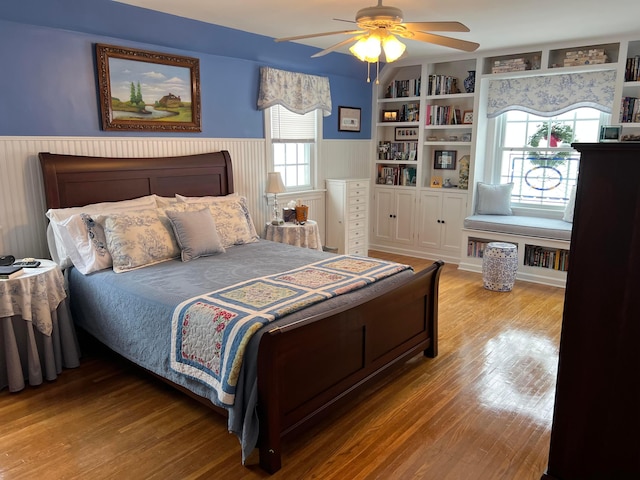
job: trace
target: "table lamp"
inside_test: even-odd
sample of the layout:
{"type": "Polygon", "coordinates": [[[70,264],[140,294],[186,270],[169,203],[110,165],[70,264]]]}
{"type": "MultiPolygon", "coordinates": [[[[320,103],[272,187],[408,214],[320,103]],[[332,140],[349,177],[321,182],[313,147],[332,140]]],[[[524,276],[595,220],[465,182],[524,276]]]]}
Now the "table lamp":
{"type": "Polygon", "coordinates": [[[269,172],[267,182],[266,193],[270,193],[274,194],[274,201],[273,218],[271,223],[274,225],[280,225],[285,224],[283,220],[278,209],[277,194],[286,192],[286,189],[282,180],[280,172],[269,172]]]}

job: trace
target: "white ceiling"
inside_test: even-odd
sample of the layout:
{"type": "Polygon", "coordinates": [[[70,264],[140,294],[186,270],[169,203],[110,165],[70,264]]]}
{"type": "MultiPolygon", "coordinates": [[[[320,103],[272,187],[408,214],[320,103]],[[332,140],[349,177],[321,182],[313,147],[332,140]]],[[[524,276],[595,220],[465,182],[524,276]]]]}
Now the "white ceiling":
{"type": "MultiPolygon", "coordinates": [[[[479,43],[479,51],[540,44],[640,33],[640,0],[538,0],[534,1],[512,0],[385,0],[382,4],[399,8],[404,11],[404,21],[459,21],[471,28],[469,33],[442,34],[479,43]]],[[[334,18],[354,20],[357,10],[377,4],[377,0],[115,0],[123,3],[275,38],[330,31],[346,30],[352,28],[350,24],[334,20],[334,18]]],[[[406,58],[419,58],[444,55],[455,51],[445,47],[435,46],[412,40],[403,40],[407,45],[406,58]]],[[[324,49],[347,38],[343,34],[300,41],[302,43],[324,49]]],[[[348,45],[337,51],[348,53],[348,45]]]]}

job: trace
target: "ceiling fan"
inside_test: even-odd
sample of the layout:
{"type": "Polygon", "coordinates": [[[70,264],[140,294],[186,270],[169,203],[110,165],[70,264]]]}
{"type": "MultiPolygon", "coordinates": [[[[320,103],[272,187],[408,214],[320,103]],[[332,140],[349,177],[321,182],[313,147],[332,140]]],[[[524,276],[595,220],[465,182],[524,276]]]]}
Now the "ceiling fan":
{"type": "Polygon", "coordinates": [[[434,44],[470,52],[474,51],[479,47],[478,43],[471,42],[435,34],[429,32],[469,32],[469,28],[461,23],[448,21],[440,22],[403,22],[403,12],[399,8],[382,5],[382,0],[378,0],[378,5],[361,9],[356,13],[355,22],[336,18],[335,20],[357,24],[357,29],[302,35],[275,39],[276,42],[294,41],[309,38],[342,34],[352,36],[347,39],[337,43],[311,56],[320,57],[351,43],[356,42],[350,49],[351,53],[363,61],[377,63],[383,50],[385,54],[385,62],[391,62],[397,60],[404,52],[406,47],[395,36],[434,44]]]}

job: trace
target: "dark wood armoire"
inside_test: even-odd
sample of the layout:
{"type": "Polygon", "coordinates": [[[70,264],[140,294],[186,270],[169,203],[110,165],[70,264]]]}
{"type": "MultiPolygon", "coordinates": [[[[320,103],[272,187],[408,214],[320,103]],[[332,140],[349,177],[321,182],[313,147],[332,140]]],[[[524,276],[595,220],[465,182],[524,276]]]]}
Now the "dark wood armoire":
{"type": "Polygon", "coordinates": [[[573,144],[581,154],[559,356],[558,376],[548,466],[542,480],[640,479],[640,143],[622,143],[573,144]]]}

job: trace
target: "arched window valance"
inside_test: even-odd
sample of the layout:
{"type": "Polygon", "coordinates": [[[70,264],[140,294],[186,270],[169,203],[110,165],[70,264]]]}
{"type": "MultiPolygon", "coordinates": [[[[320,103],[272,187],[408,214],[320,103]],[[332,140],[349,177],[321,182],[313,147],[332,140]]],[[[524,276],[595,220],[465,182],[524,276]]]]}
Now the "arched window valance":
{"type": "Polygon", "coordinates": [[[497,80],[490,80],[489,84],[487,118],[493,118],[509,110],[519,110],[545,117],[552,117],[578,107],[591,107],[607,113],[611,113],[613,104],[616,76],[616,72],[612,70],[591,72],[551,75],[542,75],[527,77],[497,80]]]}
{"type": "Polygon", "coordinates": [[[302,115],[317,109],[321,109],[324,116],[330,116],[332,107],[329,81],[328,77],[324,77],[281,70],[268,67],[260,67],[261,74],[259,95],[257,105],[259,110],[263,110],[274,105],[279,104],[293,112],[302,115]]]}

